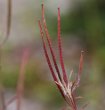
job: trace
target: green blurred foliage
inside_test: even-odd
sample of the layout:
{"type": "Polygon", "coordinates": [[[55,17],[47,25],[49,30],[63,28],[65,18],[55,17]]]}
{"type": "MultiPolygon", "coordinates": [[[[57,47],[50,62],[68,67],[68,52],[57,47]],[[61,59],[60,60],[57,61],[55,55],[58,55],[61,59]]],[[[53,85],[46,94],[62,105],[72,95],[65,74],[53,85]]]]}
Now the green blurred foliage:
{"type": "MultiPolygon", "coordinates": [[[[74,10],[70,11],[71,12],[65,15],[61,15],[61,18],[62,34],[72,34],[76,35],[81,39],[83,39],[83,41],[86,45],[88,49],[92,51],[96,50],[97,47],[100,47],[105,45],[105,13],[104,15],[105,7],[105,1],[101,0],[85,0],[87,1],[80,4],[78,4],[77,8],[76,6],[74,10]]],[[[49,29],[55,33],[57,32],[57,17],[52,16],[50,15],[49,19],[48,18],[47,23],[49,27],[49,29]],[[52,21],[54,21],[55,22],[50,22],[52,21]],[[48,20],[50,19],[50,21],[48,20]]]]}

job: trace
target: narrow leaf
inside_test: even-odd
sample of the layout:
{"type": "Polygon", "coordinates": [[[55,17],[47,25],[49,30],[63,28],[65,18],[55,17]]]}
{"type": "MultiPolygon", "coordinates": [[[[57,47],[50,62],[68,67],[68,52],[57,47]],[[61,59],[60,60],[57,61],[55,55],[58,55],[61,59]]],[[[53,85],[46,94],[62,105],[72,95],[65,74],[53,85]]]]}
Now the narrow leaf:
{"type": "Polygon", "coordinates": [[[80,61],[78,75],[79,73],[79,77],[81,75],[83,66],[83,51],[81,51],[80,61]]]}
{"type": "Polygon", "coordinates": [[[83,51],[81,51],[80,61],[79,66],[78,74],[77,81],[77,85],[78,85],[80,81],[80,77],[82,72],[83,64],[83,51]]]}
{"type": "Polygon", "coordinates": [[[81,75],[83,66],[83,51],[81,51],[81,53],[80,60],[78,73],[75,81],[73,85],[72,91],[73,89],[73,91],[79,86],[80,80],[81,75]]]}

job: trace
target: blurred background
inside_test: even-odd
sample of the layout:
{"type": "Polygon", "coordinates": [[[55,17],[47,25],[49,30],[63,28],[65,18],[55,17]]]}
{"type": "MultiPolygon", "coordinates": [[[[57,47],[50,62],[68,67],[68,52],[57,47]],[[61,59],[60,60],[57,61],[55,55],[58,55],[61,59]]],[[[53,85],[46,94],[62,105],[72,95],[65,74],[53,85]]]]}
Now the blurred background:
{"type": "MultiPolygon", "coordinates": [[[[61,11],[61,27],[62,37],[63,53],[65,65],[66,69],[69,75],[71,69],[73,68],[75,73],[77,73],[78,69],[80,54],[81,50],[84,50],[84,64],[83,71],[81,79],[81,84],[77,91],[77,95],[84,97],[84,98],[78,101],[79,108],[80,107],[88,102],[86,110],[103,110],[105,107],[105,1],[103,0],[48,0],[44,1],[46,17],[48,27],[56,54],[58,61],[59,65],[59,58],[57,44],[57,8],[60,7],[61,11]]],[[[57,89],[52,79],[44,54],[38,26],[38,21],[41,17],[41,6],[42,0],[12,0],[12,16],[10,35],[6,43],[5,43],[0,51],[1,60],[0,61],[1,68],[0,71],[0,82],[4,87],[6,100],[8,100],[14,95],[16,91],[16,87],[19,73],[23,50],[27,47],[30,49],[30,54],[29,61],[27,65],[25,76],[25,85],[24,96],[22,106],[22,110],[59,110],[66,105],[63,99],[57,89]]],[[[4,40],[5,36],[6,29],[7,9],[7,0],[0,0],[0,44],[4,40]]],[[[16,103],[15,101],[8,106],[8,110],[15,110],[16,103]]]]}

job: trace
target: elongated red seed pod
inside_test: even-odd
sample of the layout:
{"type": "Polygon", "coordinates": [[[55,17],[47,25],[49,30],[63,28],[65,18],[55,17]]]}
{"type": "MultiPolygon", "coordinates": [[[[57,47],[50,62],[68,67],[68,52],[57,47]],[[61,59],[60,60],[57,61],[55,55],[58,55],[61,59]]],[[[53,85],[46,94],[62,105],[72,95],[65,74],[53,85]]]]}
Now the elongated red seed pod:
{"type": "Polygon", "coordinates": [[[60,72],[58,66],[56,62],[56,58],[52,47],[52,43],[50,37],[47,27],[46,22],[44,15],[45,15],[44,12],[44,5],[42,3],[42,18],[44,29],[48,43],[52,57],[56,71],[59,78],[62,83],[62,80],[60,72]]]}
{"type": "Polygon", "coordinates": [[[61,39],[61,31],[60,33],[61,29],[60,30],[61,27],[60,20],[61,22],[60,17],[60,8],[58,8],[58,45],[59,49],[60,61],[63,74],[63,78],[66,84],[68,84],[67,74],[66,73],[63,60],[62,52],[61,39]]]}
{"type": "MultiPolygon", "coordinates": [[[[43,38],[44,36],[44,32],[43,34],[42,27],[40,21],[38,22],[39,24],[39,26],[42,39],[44,52],[45,54],[46,59],[49,67],[52,75],[55,82],[58,82],[58,80],[53,70],[49,57],[47,52],[46,45],[43,38]]],[[[56,84],[61,94],[64,98],[65,100],[65,97],[61,88],[58,84],[56,84]]]]}
{"type": "Polygon", "coordinates": [[[42,30],[42,27],[40,21],[39,22],[40,31],[41,35],[43,44],[43,47],[46,59],[51,72],[53,77],[54,81],[58,82],[57,78],[52,67],[49,56],[48,55],[46,48],[46,45],[44,39],[43,40],[44,34],[42,30]]]}

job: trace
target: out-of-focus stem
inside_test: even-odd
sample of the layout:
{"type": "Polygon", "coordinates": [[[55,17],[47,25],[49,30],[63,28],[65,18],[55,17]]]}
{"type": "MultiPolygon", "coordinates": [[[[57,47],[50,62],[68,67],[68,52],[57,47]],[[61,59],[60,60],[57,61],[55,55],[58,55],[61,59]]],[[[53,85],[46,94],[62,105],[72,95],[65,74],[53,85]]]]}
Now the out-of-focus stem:
{"type": "Polygon", "coordinates": [[[23,53],[22,60],[20,67],[20,71],[17,85],[17,110],[21,110],[21,104],[24,90],[24,84],[25,76],[26,66],[28,62],[29,54],[29,49],[27,49],[29,48],[25,49],[23,53]]]}
{"type": "Polygon", "coordinates": [[[1,102],[2,110],[6,110],[5,100],[4,91],[2,86],[0,86],[0,96],[1,102]]]}

